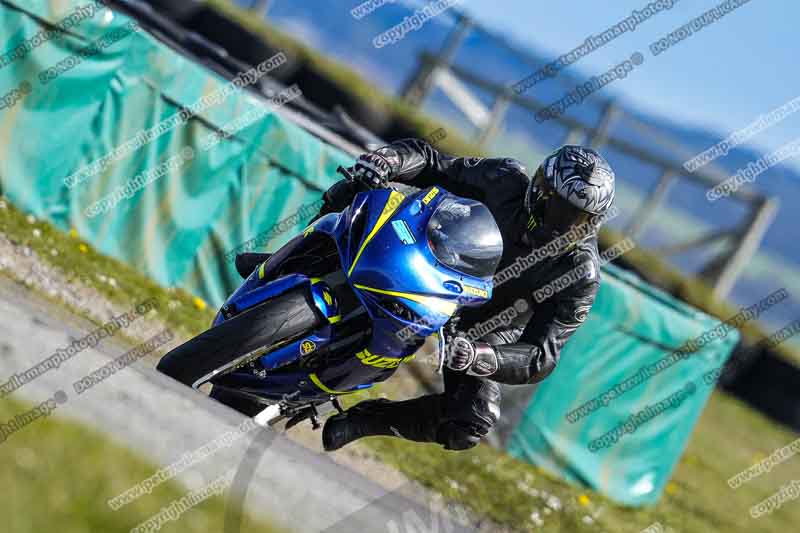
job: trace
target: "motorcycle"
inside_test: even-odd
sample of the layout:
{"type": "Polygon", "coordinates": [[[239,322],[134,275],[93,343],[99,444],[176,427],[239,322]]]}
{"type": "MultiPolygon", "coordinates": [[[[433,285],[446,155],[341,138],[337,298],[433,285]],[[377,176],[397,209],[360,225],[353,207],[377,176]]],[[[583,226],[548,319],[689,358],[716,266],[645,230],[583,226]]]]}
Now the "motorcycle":
{"type": "MultiPolygon", "coordinates": [[[[322,405],[342,411],[339,398],[368,388],[389,378],[403,363],[410,360],[431,334],[438,337],[437,373],[442,371],[447,340],[454,335],[460,306],[480,306],[492,297],[492,277],[503,252],[502,239],[492,214],[482,203],[452,194],[435,185],[407,196],[394,188],[362,190],[342,213],[329,213],[317,219],[263,262],[223,304],[209,329],[166,354],[158,363],[158,370],[195,389],[210,383],[212,397],[253,418],[262,427],[286,420],[285,430],[308,418],[317,430],[322,405]]],[[[354,178],[341,168],[348,180],[354,178]]]]}

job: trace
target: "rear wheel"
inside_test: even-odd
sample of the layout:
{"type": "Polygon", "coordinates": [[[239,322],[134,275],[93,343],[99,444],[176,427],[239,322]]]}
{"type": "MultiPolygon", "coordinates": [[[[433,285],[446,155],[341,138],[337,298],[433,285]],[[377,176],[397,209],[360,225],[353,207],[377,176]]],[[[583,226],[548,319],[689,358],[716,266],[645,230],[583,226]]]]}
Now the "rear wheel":
{"type": "Polygon", "coordinates": [[[198,387],[216,375],[240,366],[255,356],[254,352],[264,347],[269,347],[281,341],[296,338],[322,325],[323,318],[315,306],[306,287],[300,287],[286,292],[208,330],[171,351],[161,359],[157,367],[159,371],[189,386],[198,387]]]}

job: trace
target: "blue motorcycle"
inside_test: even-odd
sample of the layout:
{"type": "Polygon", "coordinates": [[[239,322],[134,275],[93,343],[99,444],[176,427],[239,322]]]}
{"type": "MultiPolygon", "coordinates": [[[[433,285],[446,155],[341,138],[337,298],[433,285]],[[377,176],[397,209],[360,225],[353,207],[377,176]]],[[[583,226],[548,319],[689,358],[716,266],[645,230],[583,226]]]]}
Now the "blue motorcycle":
{"type": "Polygon", "coordinates": [[[308,418],[316,430],[318,426],[319,407],[330,403],[341,412],[338,397],[366,389],[390,377],[402,363],[411,360],[429,335],[438,335],[439,349],[437,368],[441,373],[446,339],[455,332],[459,306],[480,306],[492,297],[492,277],[503,253],[502,238],[492,215],[482,203],[454,195],[439,187],[431,187],[407,196],[393,188],[359,191],[349,208],[322,216],[269,257],[243,283],[222,306],[211,328],[166,354],[158,364],[158,370],[195,389],[209,382],[212,386],[211,396],[266,425],[286,420],[286,429],[308,418]]]}

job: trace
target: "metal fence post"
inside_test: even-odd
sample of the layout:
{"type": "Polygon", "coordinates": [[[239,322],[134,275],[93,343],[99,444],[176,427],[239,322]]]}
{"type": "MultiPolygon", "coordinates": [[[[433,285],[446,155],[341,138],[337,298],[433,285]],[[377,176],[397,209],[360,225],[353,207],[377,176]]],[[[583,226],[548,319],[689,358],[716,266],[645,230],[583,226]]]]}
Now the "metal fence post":
{"type": "Polygon", "coordinates": [[[612,101],[608,101],[604,107],[602,116],[590,139],[590,145],[594,148],[598,148],[604,144],[609,134],[611,126],[617,114],[618,110],[616,104],[612,101]]]}
{"type": "Polygon", "coordinates": [[[485,127],[480,130],[477,136],[476,141],[478,144],[484,146],[491,142],[498,132],[508,110],[510,105],[510,99],[506,93],[499,93],[496,97],[495,102],[491,110],[489,120],[485,127]]]}
{"type": "Polygon", "coordinates": [[[416,72],[401,92],[402,99],[413,105],[419,105],[426,99],[432,87],[435,73],[441,67],[450,65],[468,32],[474,24],[470,18],[460,13],[459,18],[455,28],[450,33],[444,43],[440,52],[434,56],[432,62],[421,58],[416,72]]]}
{"type": "Polygon", "coordinates": [[[707,279],[712,282],[714,296],[721,299],[726,298],[744,269],[756,253],[764,236],[775,216],[779,205],[778,200],[771,198],[765,198],[760,203],[757,209],[743,226],[740,236],[732,251],[727,256],[723,256],[717,261],[704,270],[703,275],[707,279]]]}
{"type": "Polygon", "coordinates": [[[642,232],[652,216],[663,202],[667,194],[677,175],[670,170],[665,169],[662,173],[653,192],[642,204],[633,216],[625,230],[626,236],[636,239],[642,232]]]}

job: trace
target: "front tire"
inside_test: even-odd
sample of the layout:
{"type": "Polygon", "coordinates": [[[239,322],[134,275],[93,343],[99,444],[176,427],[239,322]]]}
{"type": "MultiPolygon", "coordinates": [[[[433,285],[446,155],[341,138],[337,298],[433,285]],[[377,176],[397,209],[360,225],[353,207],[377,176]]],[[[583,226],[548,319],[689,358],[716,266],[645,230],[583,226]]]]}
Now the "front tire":
{"type": "Polygon", "coordinates": [[[217,371],[233,364],[239,365],[247,362],[243,357],[263,347],[269,347],[281,341],[298,337],[321,326],[323,322],[322,315],[315,306],[306,287],[298,287],[264,302],[202,333],[166,354],[157,365],[157,370],[188,386],[198,387],[215,376],[217,371]]]}

